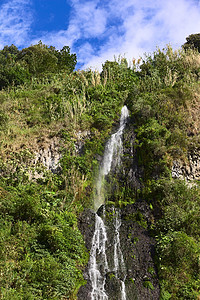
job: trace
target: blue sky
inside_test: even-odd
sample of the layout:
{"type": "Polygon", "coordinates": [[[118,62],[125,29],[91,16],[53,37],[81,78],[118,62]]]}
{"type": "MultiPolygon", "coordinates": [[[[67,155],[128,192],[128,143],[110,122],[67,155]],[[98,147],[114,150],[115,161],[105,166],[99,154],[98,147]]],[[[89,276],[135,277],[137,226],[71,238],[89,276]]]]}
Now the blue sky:
{"type": "Polygon", "coordinates": [[[114,56],[123,55],[129,60],[143,56],[144,53],[151,53],[158,47],[162,48],[169,43],[175,48],[179,48],[184,43],[187,36],[192,33],[200,33],[200,5],[198,0],[128,0],[124,1],[120,0],[16,0],[0,0],[0,48],[13,43],[20,48],[35,44],[40,40],[47,45],[52,45],[59,49],[66,45],[70,46],[72,52],[77,53],[78,63],[78,67],[85,68],[91,67],[100,69],[102,64],[106,60],[113,60],[114,56]]]}

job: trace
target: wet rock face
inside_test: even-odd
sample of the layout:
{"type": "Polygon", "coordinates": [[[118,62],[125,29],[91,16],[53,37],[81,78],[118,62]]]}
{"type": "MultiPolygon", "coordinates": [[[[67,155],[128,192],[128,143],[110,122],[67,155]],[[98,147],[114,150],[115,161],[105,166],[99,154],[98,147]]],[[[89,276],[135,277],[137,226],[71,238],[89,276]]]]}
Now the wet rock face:
{"type": "Polygon", "coordinates": [[[139,189],[141,188],[141,184],[140,179],[142,178],[143,170],[138,165],[137,157],[135,147],[134,148],[135,140],[135,136],[134,129],[132,125],[133,124],[127,124],[127,125],[124,131],[123,140],[123,153],[121,161],[122,161],[121,166],[120,164],[118,174],[120,182],[123,182],[127,184],[125,185],[129,187],[132,189],[139,189]]]}
{"type": "MultiPolygon", "coordinates": [[[[92,246],[92,239],[95,229],[95,212],[89,209],[86,209],[79,218],[79,224],[78,222],[79,228],[84,238],[87,249],[88,249],[89,252],[92,246]]],[[[78,299],[83,300],[91,299],[91,293],[92,289],[90,279],[89,277],[88,266],[87,266],[83,273],[84,278],[87,282],[87,284],[86,285],[81,287],[78,293],[78,299]]]]}
{"type": "MultiPolygon", "coordinates": [[[[127,206],[120,211],[121,218],[120,235],[120,243],[126,270],[126,278],[125,283],[127,300],[137,299],[142,300],[159,299],[159,285],[153,260],[155,249],[155,240],[151,237],[150,237],[148,229],[152,221],[153,217],[150,210],[145,202],[139,202],[128,206],[127,206]]],[[[106,282],[109,299],[115,299],[115,292],[117,289],[117,283],[111,276],[108,277],[106,282]]],[[[111,218],[108,217],[107,223],[108,240],[112,240],[112,238],[114,231],[111,218]]],[[[108,245],[108,252],[111,250],[108,256],[111,257],[113,252],[112,245],[108,245]]],[[[106,210],[108,215],[112,216],[111,212],[113,208],[109,207],[106,210]]]]}
{"type": "MultiPolygon", "coordinates": [[[[148,229],[152,221],[153,217],[150,210],[145,202],[140,202],[127,206],[121,210],[117,210],[112,206],[106,206],[103,217],[103,206],[98,211],[98,213],[104,220],[108,237],[106,251],[109,269],[106,274],[105,290],[109,300],[121,299],[122,281],[124,279],[126,295],[126,300],[155,300],[159,299],[159,284],[153,260],[155,249],[155,240],[151,237],[150,237],[148,229]],[[120,224],[119,228],[120,246],[120,250],[123,256],[125,271],[121,266],[116,272],[114,260],[114,247],[116,232],[116,210],[119,214],[119,218],[120,224]]],[[[89,210],[83,213],[80,219],[79,227],[85,239],[88,250],[91,250],[91,242],[94,231],[95,216],[93,212],[89,210]]],[[[92,289],[87,267],[84,273],[84,276],[88,283],[80,289],[78,295],[78,300],[91,300],[91,293],[92,289]]],[[[119,256],[119,262],[121,265],[121,260],[119,256]]]]}
{"type": "MultiPolygon", "coordinates": [[[[139,201],[133,204],[130,204],[120,209],[116,208],[112,205],[104,205],[99,208],[97,213],[103,220],[106,230],[107,235],[106,248],[106,253],[108,268],[104,273],[105,281],[104,289],[109,300],[158,300],[160,296],[159,284],[156,269],[154,263],[155,241],[150,235],[150,228],[153,221],[153,215],[147,203],[139,201]],[[124,287],[125,291],[125,298],[122,291],[124,287]],[[116,260],[116,251],[118,257],[116,260]]],[[[123,152],[120,163],[117,169],[113,169],[106,180],[111,186],[110,192],[116,190],[115,185],[116,180],[118,189],[122,187],[129,190],[133,193],[142,187],[141,180],[144,171],[138,165],[136,152],[134,146],[135,135],[133,126],[131,124],[126,127],[123,137],[123,152]]],[[[89,252],[92,246],[91,242],[95,229],[95,214],[89,210],[85,210],[80,219],[79,228],[83,235],[89,252]]],[[[78,300],[91,300],[92,287],[89,274],[89,263],[84,272],[84,276],[87,281],[86,285],[81,287],[78,293],[78,300]]],[[[108,203],[118,203],[115,198],[115,194],[111,192],[108,198],[108,203]]]]}
{"type": "Polygon", "coordinates": [[[181,179],[185,179],[188,181],[196,180],[200,180],[200,149],[197,149],[192,152],[188,153],[188,159],[187,163],[183,162],[184,161],[178,160],[173,162],[172,171],[172,177],[175,178],[181,179]]]}
{"type": "Polygon", "coordinates": [[[95,213],[94,211],[90,209],[85,209],[79,218],[79,222],[78,224],[85,241],[86,246],[88,250],[90,250],[92,245],[91,243],[95,228],[95,213]]]}
{"type": "Polygon", "coordinates": [[[128,299],[132,299],[131,297],[132,293],[133,285],[135,290],[135,299],[142,300],[159,299],[159,284],[153,259],[154,259],[155,249],[155,241],[149,234],[149,228],[151,224],[153,217],[150,210],[145,202],[139,202],[132,205],[129,205],[122,210],[121,216],[122,220],[121,232],[121,242],[124,258],[126,262],[127,272],[127,281],[128,299]]]}

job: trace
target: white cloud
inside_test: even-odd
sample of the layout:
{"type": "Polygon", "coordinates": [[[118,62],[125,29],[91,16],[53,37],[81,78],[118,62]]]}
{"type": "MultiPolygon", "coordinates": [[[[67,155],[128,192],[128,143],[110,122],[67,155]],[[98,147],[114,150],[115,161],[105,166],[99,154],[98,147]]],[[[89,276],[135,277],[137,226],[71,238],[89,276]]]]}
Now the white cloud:
{"type": "Polygon", "coordinates": [[[77,2],[74,4],[75,14],[73,21],[73,23],[74,21],[82,34],[82,38],[87,38],[96,37],[99,35],[103,34],[106,28],[106,17],[107,13],[105,9],[104,8],[100,8],[97,6],[98,2],[92,1],[88,1],[83,3],[75,1],[77,2]]]}
{"type": "Polygon", "coordinates": [[[106,60],[113,60],[114,55],[125,54],[128,59],[136,58],[144,54],[155,50],[157,46],[164,47],[167,43],[171,43],[175,47],[179,47],[185,42],[185,38],[190,34],[200,32],[200,7],[197,0],[169,0],[165,1],[161,0],[128,0],[124,1],[114,0],[71,0],[71,12],[68,26],[59,31],[43,32],[34,33],[35,39],[28,38],[31,32],[32,17],[29,4],[34,0],[9,0],[0,6],[0,46],[12,43],[23,46],[32,43],[36,43],[41,39],[43,43],[61,48],[65,45],[69,45],[72,51],[77,53],[79,62],[83,64],[85,68],[93,66],[98,68],[106,60]]]}
{"type": "Polygon", "coordinates": [[[163,33],[167,33],[167,38],[174,44],[184,43],[185,37],[192,33],[200,32],[200,8],[197,2],[190,0],[176,0],[176,4],[172,1],[167,1],[165,6],[163,5],[157,16],[158,21],[163,21],[162,28],[163,33]]]}
{"type": "Polygon", "coordinates": [[[32,42],[34,43],[41,39],[44,43],[49,45],[52,44],[58,48],[60,48],[65,45],[72,47],[75,42],[81,38],[82,39],[95,38],[101,35],[105,32],[106,28],[107,13],[105,9],[97,7],[99,1],[88,1],[82,2],[78,0],[71,0],[72,9],[71,18],[70,17],[69,25],[67,29],[56,32],[45,32],[39,37],[32,42]]]}
{"type": "Polygon", "coordinates": [[[145,1],[133,0],[128,0],[122,3],[121,1],[111,0],[109,6],[109,12],[106,13],[113,18],[118,18],[120,21],[120,25],[115,27],[115,29],[112,34],[108,39],[105,44],[101,45],[100,51],[95,55],[89,56],[89,60],[85,59],[85,67],[98,65],[100,67],[101,63],[106,59],[112,59],[114,55],[121,54],[125,54],[130,60],[134,57],[142,56],[144,52],[151,52],[155,50],[157,46],[164,47],[167,43],[171,43],[175,47],[180,47],[185,42],[185,38],[190,34],[200,32],[200,8],[197,2],[190,0],[171,0],[165,1],[159,0],[155,1],[149,0],[145,1]],[[123,34],[118,35],[117,32],[122,32],[123,34]]]}
{"type": "Polygon", "coordinates": [[[32,22],[32,17],[30,11],[30,5],[29,7],[30,1],[28,0],[12,0],[4,2],[5,3],[0,6],[0,48],[1,48],[7,44],[9,45],[13,43],[14,44],[18,46],[25,44],[28,37],[28,33],[30,29],[32,22]]]}

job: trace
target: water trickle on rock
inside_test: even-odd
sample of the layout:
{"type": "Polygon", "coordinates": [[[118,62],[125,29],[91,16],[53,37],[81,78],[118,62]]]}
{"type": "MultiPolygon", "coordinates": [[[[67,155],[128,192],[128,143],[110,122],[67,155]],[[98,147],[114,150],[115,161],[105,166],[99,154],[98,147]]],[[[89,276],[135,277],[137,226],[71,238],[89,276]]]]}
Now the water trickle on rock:
{"type": "MultiPolygon", "coordinates": [[[[106,227],[103,220],[104,218],[104,213],[102,218],[96,214],[95,219],[95,229],[92,241],[92,245],[90,253],[89,270],[89,275],[92,287],[91,300],[109,300],[105,290],[106,274],[108,271],[112,271],[121,283],[121,299],[126,300],[125,282],[126,274],[126,270],[122,253],[121,249],[120,242],[119,230],[121,225],[121,221],[120,216],[118,211],[113,209],[113,213],[114,217],[113,219],[115,231],[113,240],[114,246],[114,270],[109,270],[108,262],[106,254],[106,250],[107,236],[106,227]]],[[[115,168],[120,165],[121,159],[121,155],[123,150],[122,137],[129,115],[128,109],[125,105],[121,111],[120,126],[116,133],[113,134],[109,140],[106,145],[102,163],[100,167],[98,179],[96,185],[96,195],[94,201],[94,207],[96,211],[100,206],[104,204],[104,194],[103,183],[105,176],[109,174],[111,170],[111,168],[115,168]]]]}

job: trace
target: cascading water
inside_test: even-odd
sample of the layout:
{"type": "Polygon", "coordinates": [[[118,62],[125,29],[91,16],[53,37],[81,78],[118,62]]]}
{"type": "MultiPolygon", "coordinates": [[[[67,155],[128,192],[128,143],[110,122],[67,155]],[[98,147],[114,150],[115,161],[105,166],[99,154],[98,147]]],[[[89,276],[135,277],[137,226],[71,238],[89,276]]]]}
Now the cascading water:
{"type": "MultiPolygon", "coordinates": [[[[105,282],[106,280],[105,275],[109,270],[107,258],[106,253],[106,247],[107,237],[106,228],[103,219],[96,214],[95,219],[95,230],[92,241],[92,245],[90,253],[89,270],[89,275],[92,285],[91,300],[109,300],[105,290],[105,282]]],[[[103,187],[103,183],[105,176],[109,174],[111,167],[116,168],[120,164],[122,151],[123,150],[122,143],[122,136],[124,129],[126,125],[129,114],[126,106],[124,106],[121,111],[120,126],[116,133],[113,134],[106,145],[102,163],[100,168],[99,173],[98,179],[96,185],[96,196],[94,200],[94,207],[96,211],[104,202],[103,187]]],[[[120,244],[119,230],[121,225],[119,214],[117,211],[113,212],[115,214],[114,223],[115,232],[113,241],[114,245],[114,270],[112,270],[117,278],[121,281],[121,299],[126,300],[125,283],[126,274],[124,261],[121,249],[120,244]]]]}
{"type": "Polygon", "coordinates": [[[116,275],[116,276],[121,282],[121,298],[122,300],[126,300],[125,284],[126,274],[126,270],[123,255],[121,249],[120,241],[120,237],[119,230],[121,226],[121,220],[118,211],[113,209],[113,215],[115,215],[114,224],[115,229],[114,242],[114,270],[113,270],[116,275]]]}
{"type": "Polygon", "coordinates": [[[95,220],[95,230],[92,241],[92,246],[90,254],[90,264],[89,273],[90,279],[92,283],[92,290],[91,299],[98,300],[107,300],[108,298],[106,294],[104,289],[105,281],[105,275],[108,270],[108,265],[106,253],[106,247],[107,235],[105,226],[103,221],[96,213],[95,220]]]}
{"type": "Polygon", "coordinates": [[[100,167],[99,174],[96,184],[96,195],[94,201],[94,206],[95,212],[103,203],[104,205],[104,198],[103,183],[105,176],[109,174],[110,171],[112,166],[115,168],[115,167],[120,165],[121,159],[122,149],[123,151],[122,138],[123,132],[125,128],[129,114],[128,110],[126,106],[123,106],[122,110],[121,111],[120,124],[119,128],[116,133],[112,134],[105,147],[105,149],[102,163],[100,167]]]}

